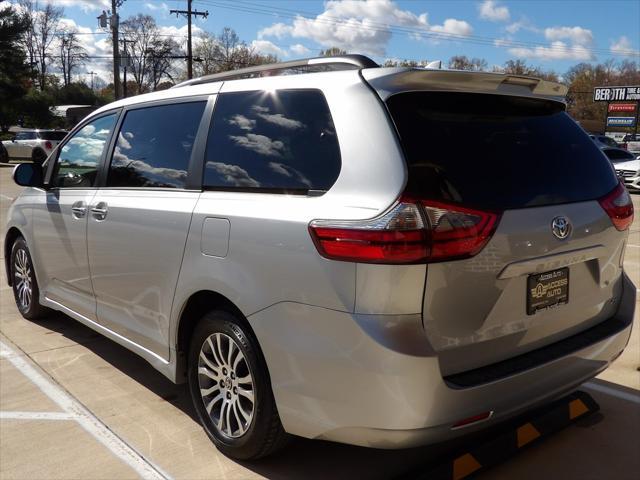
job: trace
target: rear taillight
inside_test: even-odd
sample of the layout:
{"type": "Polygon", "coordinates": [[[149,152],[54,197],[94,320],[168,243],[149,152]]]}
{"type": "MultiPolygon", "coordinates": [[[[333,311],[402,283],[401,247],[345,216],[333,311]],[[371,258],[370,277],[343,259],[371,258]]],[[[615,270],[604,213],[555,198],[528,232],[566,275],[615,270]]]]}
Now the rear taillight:
{"type": "Polygon", "coordinates": [[[45,145],[45,148],[49,150],[52,149],[52,143],[50,141],[46,141],[44,145],[45,145]]]}
{"type": "Polygon", "coordinates": [[[618,146],[620,146],[620,148],[625,149],[625,150],[629,148],[628,147],[627,143],[622,143],[618,146]]]}
{"type": "Polygon", "coordinates": [[[614,190],[598,201],[610,218],[617,230],[622,231],[627,230],[633,221],[634,215],[634,210],[631,197],[624,185],[620,182],[614,190]]]}
{"type": "Polygon", "coordinates": [[[384,214],[373,219],[361,221],[335,221],[317,220],[310,223],[309,231],[320,254],[329,259],[367,263],[401,264],[424,263],[466,258],[476,255],[486,244],[495,230],[499,218],[497,214],[439,202],[402,197],[396,205],[384,214]]]}

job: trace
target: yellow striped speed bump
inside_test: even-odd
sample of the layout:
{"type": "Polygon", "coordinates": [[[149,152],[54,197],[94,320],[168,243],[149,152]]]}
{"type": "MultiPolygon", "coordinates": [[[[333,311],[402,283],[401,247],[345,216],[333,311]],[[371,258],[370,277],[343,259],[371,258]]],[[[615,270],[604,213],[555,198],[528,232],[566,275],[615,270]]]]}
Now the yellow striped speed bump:
{"type": "Polygon", "coordinates": [[[454,454],[446,457],[445,462],[440,458],[434,459],[434,463],[407,473],[401,478],[412,479],[437,480],[441,479],[456,480],[471,478],[482,470],[508,459],[520,450],[569,425],[576,420],[599,410],[599,406],[591,396],[584,392],[578,391],[566,397],[489,430],[484,434],[480,433],[480,437],[476,436],[454,454]]]}

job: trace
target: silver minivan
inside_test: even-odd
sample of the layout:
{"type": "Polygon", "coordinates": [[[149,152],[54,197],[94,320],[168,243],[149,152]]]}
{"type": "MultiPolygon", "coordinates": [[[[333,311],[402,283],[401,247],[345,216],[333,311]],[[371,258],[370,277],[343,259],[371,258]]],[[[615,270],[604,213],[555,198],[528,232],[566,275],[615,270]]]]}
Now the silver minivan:
{"type": "Polygon", "coordinates": [[[140,355],[174,382],[187,382],[198,415],[207,434],[223,453],[242,460],[265,456],[284,444],[289,434],[379,448],[400,448],[440,441],[488,426],[572,391],[603,370],[623,351],[630,336],[636,290],[621,267],[634,207],[607,158],[565,111],[565,86],[533,78],[502,74],[413,68],[381,68],[364,56],[341,56],[263,66],[191,80],[168,90],[129,98],[102,107],[80,123],[53,152],[44,167],[23,163],[13,172],[16,183],[27,187],[11,206],[4,245],[8,277],[20,312],[27,319],[45,318],[49,309],[59,310],[140,355]]]}

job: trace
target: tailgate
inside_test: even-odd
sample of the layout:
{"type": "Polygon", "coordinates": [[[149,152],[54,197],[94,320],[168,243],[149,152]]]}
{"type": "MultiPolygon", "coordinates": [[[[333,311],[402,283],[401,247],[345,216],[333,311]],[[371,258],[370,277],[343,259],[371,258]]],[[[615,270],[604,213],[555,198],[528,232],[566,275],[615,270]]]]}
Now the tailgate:
{"type": "Polygon", "coordinates": [[[621,263],[626,234],[615,229],[597,200],[572,204],[504,212],[499,227],[488,245],[476,256],[467,260],[429,265],[423,307],[423,319],[428,338],[438,352],[443,375],[457,373],[500,361],[560,340],[609,318],[616,312],[622,291],[621,263]],[[527,304],[531,297],[531,280],[536,285],[541,273],[561,271],[568,268],[567,299],[557,296],[555,305],[543,306],[533,313],[527,304]],[[571,239],[563,241],[552,235],[551,220],[560,216],[567,218],[572,226],[571,239]]]}

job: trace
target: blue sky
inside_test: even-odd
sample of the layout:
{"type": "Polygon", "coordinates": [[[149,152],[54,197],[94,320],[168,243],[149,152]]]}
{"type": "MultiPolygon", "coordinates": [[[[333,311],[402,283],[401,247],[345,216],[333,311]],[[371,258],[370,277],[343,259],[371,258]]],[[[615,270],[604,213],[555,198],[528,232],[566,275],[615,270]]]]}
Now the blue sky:
{"type": "MultiPolygon", "coordinates": [[[[225,25],[234,28],[242,39],[266,53],[276,53],[282,60],[316,55],[320,49],[335,45],[351,52],[368,54],[380,62],[387,58],[425,60],[446,60],[456,54],[485,58],[490,66],[503,64],[506,60],[518,58],[560,73],[579,62],[602,62],[610,58],[640,60],[640,0],[532,0],[502,1],[480,0],[362,0],[321,1],[313,0],[193,0],[193,9],[210,12],[208,19],[195,19],[196,32],[200,30],[218,33],[225,25]]],[[[91,55],[104,55],[108,37],[97,28],[96,16],[109,7],[111,0],[55,0],[55,4],[65,7],[65,22],[85,33],[82,38],[91,55]]],[[[186,0],[126,0],[121,9],[121,19],[140,12],[152,15],[167,35],[175,35],[178,42],[185,42],[186,20],[168,14],[169,9],[186,9],[186,0]]],[[[97,59],[85,69],[95,70],[107,77],[108,68],[97,59]]]]}

